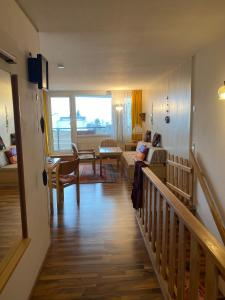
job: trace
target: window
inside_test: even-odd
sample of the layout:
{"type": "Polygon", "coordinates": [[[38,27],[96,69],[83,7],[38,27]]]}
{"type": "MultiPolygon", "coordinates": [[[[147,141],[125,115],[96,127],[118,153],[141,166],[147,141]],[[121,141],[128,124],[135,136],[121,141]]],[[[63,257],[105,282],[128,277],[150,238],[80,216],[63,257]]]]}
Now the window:
{"type": "Polygon", "coordinates": [[[77,138],[99,135],[112,135],[112,98],[108,96],[50,96],[51,112],[51,122],[52,128],[51,133],[52,141],[51,146],[53,152],[64,152],[71,151],[71,143],[74,142],[78,143],[80,142],[77,138]]]}
{"type": "Polygon", "coordinates": [[[71,148],[71,132],[70,111],[70,98],[68,97],[51,97],[51,110],[52,128],[53,150],[54,151],[70,150],[71,148]]]}
{"type": "Polygon", "coordinates": [[[75,96],[76,113],[76,117],[77,135],[110,135],[112,131],[112,98],[107,96],[75,96]]]}

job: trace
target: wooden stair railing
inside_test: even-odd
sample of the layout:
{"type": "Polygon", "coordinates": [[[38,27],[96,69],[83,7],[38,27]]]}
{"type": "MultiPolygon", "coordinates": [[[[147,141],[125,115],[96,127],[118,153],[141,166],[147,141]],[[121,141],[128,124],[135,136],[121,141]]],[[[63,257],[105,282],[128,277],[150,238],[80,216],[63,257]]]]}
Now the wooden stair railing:
{"type": "Polygon", "coordinates": [[[199,182],[206,199],[213,217],[216,225],[221,237],[224,244],[225,244],[225,229],[223,224],[223,220],[220,214],[211,192],[209,188],[209,186],[205,177],[199,164],[194,155],[192,151],[190,151],[190,160],[197,178],[199,182]]]}
{"type": "Polygon", "coordinates": [[[167,169],[166,184],[169,188],[177,197],[183,204],[193,211],[194,210],[193,195],[193,169],[189,161],[188,160],[181,157],[175,156],[172,154],[168,154],[167,159],[167,169]]]}
{"type": "Polygon", "coordinates": [[[165,299],[190,300],[202,299],[209,300],[224,299],[225,293],[225,248],[200,222],[178,198],[170,191],[168,187],[159,180],[153,172],[147,168],[143,168],[143,202],[142,207],[137,213],[137,219],[150,257],[161,287],[165,299]]]}

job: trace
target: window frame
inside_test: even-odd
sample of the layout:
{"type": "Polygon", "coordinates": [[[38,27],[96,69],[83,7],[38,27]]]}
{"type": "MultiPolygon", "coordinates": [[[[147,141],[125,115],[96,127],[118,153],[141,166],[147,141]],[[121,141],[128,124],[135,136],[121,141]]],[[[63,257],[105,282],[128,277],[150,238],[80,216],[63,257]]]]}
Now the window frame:
{"type": "Polygon", "coordinates": [[[77,132],[76,111],[76,97],[112,97],[112,95],[107,93],[108,92],[102,93],[93,93],[87,92],[61,91],[49,91],[48,95],[48,99],[47,103],[48,103],[49,125],[49,130],[48,134],[49,134],[50,149],[50,153],[55,155],[63,153],[72,153],[72,150],[69,149],[60,151],[54,150],[53,132],[52,129],[52,117],[51,102],[51,98],[63,97],[68,98],[69,98],[70,108],[70,115],[71,137],[71,142],[73,143],[77,143],[78,139],[82,139],[90,137],[108,137],[112,136],[110,134],[106,135],[78,135],[77,132]]]}
{"type": "Polygon", "coordinates": [[[29,246],[31,241],[28,231],[27,214],[26,204],[25,185],[24,173],[23,152],[21,133],[20,103],[19,98],[19,82],[20,78],[17,74],[12,72],[10,66],[6,63],[0,60],[0,69],[8,73],[10,77],[12,92],[13,109],[15,128],[15,132],[17,137],[16,148],[17,146],[18,171],[19,187],[20,203],[21,225],[21,232],[22,230],[21,240],[16,243],[15,245],[10,248],[0,263],[0,295],[4,288],[29,246]]]}

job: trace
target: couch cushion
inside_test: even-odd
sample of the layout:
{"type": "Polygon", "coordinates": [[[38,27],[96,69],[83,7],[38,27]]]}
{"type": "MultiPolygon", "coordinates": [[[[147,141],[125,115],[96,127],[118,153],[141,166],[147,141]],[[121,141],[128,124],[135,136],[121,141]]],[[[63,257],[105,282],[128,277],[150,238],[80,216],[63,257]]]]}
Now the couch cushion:
{"type": "Polygon", "coordinates": [[[2,170],[10,170],[17,169],[17,164],[8,164],[4,166],[5,167],[0,168],[0,172],[2,170]]]}
{"type": "Polygon", "coordinates": [[[124,159],[125,160],[127,165],[129,166],[127,167],[131,166],[134,166],[135,157],[136,155],[136,151],[126,151],[122,153],[122,155],[124,159]]]}
{"type": "Polygon", "coordinates": [[[148,148],[152,147],[151,146],[151,143],[142,141],[139,141],[136,148],[136,151],[139,151],[139,148],[143,145],[147,147],[148,148]]]}
{"type": "Polygon", "coordinates": [[[149,150],[147,157],[145,162],[148,164],[155,164],[162,163],[166,163],[167,155],[167,151],[165,149],[157,147],[151,147],[149,150]]]}
{"type": "Polygon", "coordinates": [[[9,164],[9,162],[8,161],[4,150],[0,151],[0,168],[5,166],[9,164]]]}

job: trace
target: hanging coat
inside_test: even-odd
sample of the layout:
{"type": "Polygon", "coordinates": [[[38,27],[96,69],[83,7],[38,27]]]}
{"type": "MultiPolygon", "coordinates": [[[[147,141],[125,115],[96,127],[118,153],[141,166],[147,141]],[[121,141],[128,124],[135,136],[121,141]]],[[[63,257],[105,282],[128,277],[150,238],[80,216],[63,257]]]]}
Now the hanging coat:
{"type": "Polygon", "coordinates": [[[143,161],[136,161],[135,164],[134,177],[133,186],[132,190],[131,197],[133,204],[133,208],[137,209],[142,207],[142,203],[143,185],[143,175],[142,168],[147,166],[145,164],[143,161]]]}

